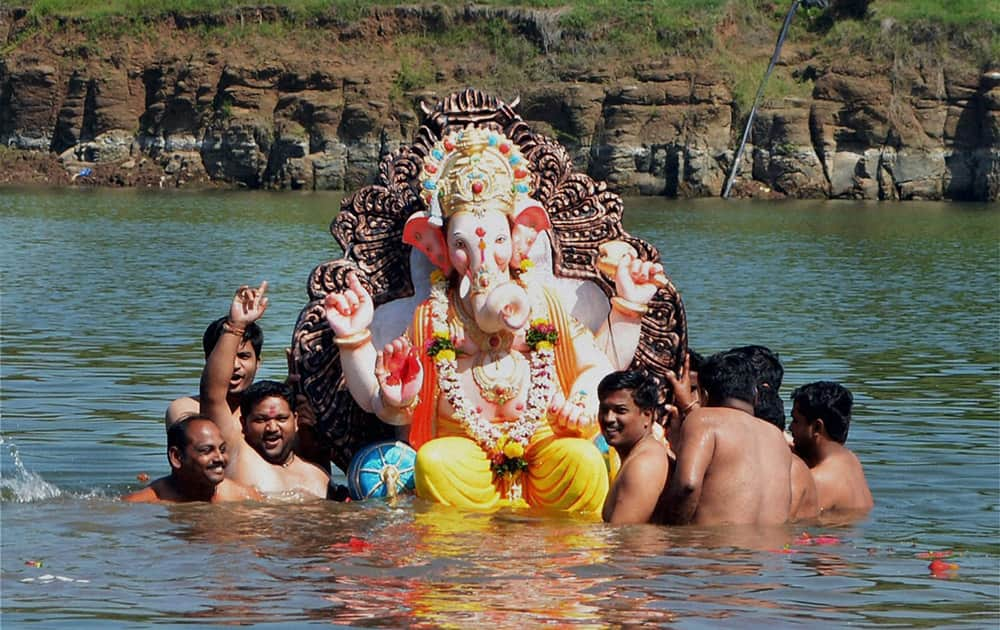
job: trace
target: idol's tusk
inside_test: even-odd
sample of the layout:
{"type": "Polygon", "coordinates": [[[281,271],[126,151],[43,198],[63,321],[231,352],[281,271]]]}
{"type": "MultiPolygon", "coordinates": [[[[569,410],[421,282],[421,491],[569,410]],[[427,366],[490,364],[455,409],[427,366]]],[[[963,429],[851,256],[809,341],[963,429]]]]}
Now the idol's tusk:
{"type": "MultiPolygon", "coordinates": [[[[617,240],[604,243],[599,247],[599,257],[597,263],[598,270],[613,279],[616,274],[618,266],[623,257],[627,256],[633,259],[639,258],[637,250],[627,242],[617,240]]],[[[658,288],[662,289],[668,285],[669,281],[665,274],[661,272],[655,275],[652,279],[653,284],[658,288]]]]}

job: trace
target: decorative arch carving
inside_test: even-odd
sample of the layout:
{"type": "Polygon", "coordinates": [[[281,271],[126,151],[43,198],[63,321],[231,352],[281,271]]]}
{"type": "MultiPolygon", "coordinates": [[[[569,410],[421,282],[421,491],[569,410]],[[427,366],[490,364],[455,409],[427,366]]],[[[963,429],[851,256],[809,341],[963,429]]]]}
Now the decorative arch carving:
{"type": "MultiPolygon", "coordinates": [[[[324,318],[322,300],[327,293],[345,290],[352,269],[371,293],[376,307],[414,294],[410,264],[410,246],[401,243],[404,223],[412,213],[423,209],[417,192],[423,158],[443,135],[471,124],[501,131],[520,146],[523,155],[533,163],[535,198],[545,206],[552,224],[553,273],[558,276],[592,281],[610,297],[615,289],[612,281],[597,270],[599,245],[614,240],[626,241],[646,260],[660,262],[660,255],[654,246],[625,232],[622,223],[623,205],[620,196],[608,190],[606,183],[575,171],[567,151],[557,141],[532,131],[514,110],[518,101],[508,104],[477,90],[468,89],[447,96],[432,108],[422,105],[426,118],[411,145],[404,146],[381,161],[376,182],[345,197],[329,231],[345,253],[342,258],[322,263],[313,270],[308,281],[308,303],[300,313],[292,338],[292,368],[300,374],[299,386],[313,407],[316,419],[312,431],[320,453],[329,453],[329,459],[345,472],[355,452],[374,441],[393,437],[393,429],[362,409],[349,396],[340,365],[338,348],[324,318]]],[[[630,368],[646,370],[660,376],[679,365],[687,346],[686,318],[681,297],[670,280],[654,297],[643,320],[640,344],[630,368]]]]}

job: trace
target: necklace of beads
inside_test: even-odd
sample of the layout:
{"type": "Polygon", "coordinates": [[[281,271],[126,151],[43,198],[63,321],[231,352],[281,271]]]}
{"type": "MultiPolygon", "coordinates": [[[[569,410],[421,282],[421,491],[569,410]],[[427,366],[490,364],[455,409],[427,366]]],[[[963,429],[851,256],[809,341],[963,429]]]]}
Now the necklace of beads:
{"type": "MultiPolygon", "coordinates": [[[[444,274],[436,271],[431,277],[430,311],[433,335],[429,348],[434,348],[432,356],[438,372],[440,390],[453,409],[457,418],[469,436],[491,457],[502,454],[508,457],[521,457],[546,413],[548,404],[556,389],[555,353],[551,343],[533,344],[529,356],[529,365],[531,373],[531,386],[528,392],[526,409],[523,415],[514,421],[502,423],[494,423],[487,420],[465,396],[459,379],[457,362],[448,322],[448,282],[444,274]]],[[[543,300],[531,306],[533,314],[545,312],[543,300]]],[[[532,320],[533,325],[541,320],[537,318],[532,320]]]]}

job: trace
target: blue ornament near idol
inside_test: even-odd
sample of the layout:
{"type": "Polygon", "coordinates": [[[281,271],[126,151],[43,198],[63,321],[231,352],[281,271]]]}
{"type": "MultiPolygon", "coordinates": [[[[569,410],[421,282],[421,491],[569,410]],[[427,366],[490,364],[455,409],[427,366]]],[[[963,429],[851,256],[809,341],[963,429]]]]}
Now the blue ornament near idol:
{"type": "Polygon", "coordinates": [[[352,500],[361,500],[373,498],[394,497],[405,492],[413,491],[415,487],[414,468],[416,451],[406,443],[399,441],[381,441],[367,446],[357,452],[350,463],[347,473],[348,487],[352,500]]]}
{"type": "Polygon", "coordinates": [[[616,453],[612,453],[611,449],[604,437],[602,433],[598,433],[593,442],[601,454],[608,471],[612,478],[616,475],[620,465],[620,461],[616,453]]]}

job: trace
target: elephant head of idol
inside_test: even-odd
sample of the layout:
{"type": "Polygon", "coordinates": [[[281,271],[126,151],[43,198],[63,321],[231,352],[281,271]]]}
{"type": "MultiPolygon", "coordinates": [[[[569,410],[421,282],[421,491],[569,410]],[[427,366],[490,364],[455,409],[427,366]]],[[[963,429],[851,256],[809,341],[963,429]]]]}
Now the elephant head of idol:
{"type": "Polygon", "coordinates": [[[516,144],[499,132],[470,126],[447,136],[435,145],[425,159],[420,181],[421,195],[427,209],[409,217],[404,228],[403,240],[423,252],[431,262],[448,276],[458,298],[470,307],[477,324],[483,332],[515,331],[527,325],[530,309],[527,293],[513,278],[512,270],[519,270],[539,233],[551,227],[544,207],[531,197],[531,174],[528,162],[516,144]]]}

